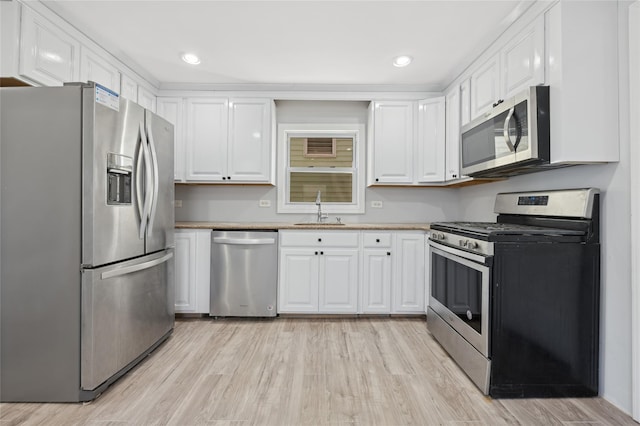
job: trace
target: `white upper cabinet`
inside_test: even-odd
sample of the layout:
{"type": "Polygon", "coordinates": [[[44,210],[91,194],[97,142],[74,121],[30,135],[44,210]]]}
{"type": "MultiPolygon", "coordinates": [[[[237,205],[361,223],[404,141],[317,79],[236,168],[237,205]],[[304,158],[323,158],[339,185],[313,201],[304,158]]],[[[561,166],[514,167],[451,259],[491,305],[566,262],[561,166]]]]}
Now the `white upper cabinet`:
{"type": "Polygon", "coordinates": [[[460,127],[464,126],[471,121],[471,78],[467,78],[461,82],[460,87],[460,127]]]}
{"type": "Polygon", "coordinates": [[[432,182],[440,182],[445,180],[445,97],[439,97],[418,102],[418,130],[417,157],[418,163],[417,167],[416,180],[419,183],[432,182]]]}
{"type": "Polygon", "coordinates": [[[459,153],[460,145],[460,134],[461,122],[460,118],[461,108],[461,104],[460,100],[461,90],[460,86],[455,85],[445,96],[446,102],[446,123],[445,164],[445,180],[454,180],[460,178],[460,157],[459,153]]]}
{"type": "Polygon", "coordinates": [[[121,74],[121,81],[120,96],[124,98],[132,101],[137,103],[137,97],[138,85],[136,81],[126,74],[121,74]]]}
{"type": "Polygon", "coordinates": [[[194,98],[187,100],[186,162],[186,172],[185,177],[187,181],[221,181],[227,179],[226,166],[227,156],[228,102],[227,98],[194,98]]]}
{"type": "Polygon", "coordinates": [[[550,87],[550,136],[551,164],[569,164],[619,161],[619,126],[618,11],[617,2],[602,1],[568,2],[563,1],[556,4],[545,13],[547,83],[550,87]]]}
{"type": "Polygon", "coordinates": [[[60,86],[65,82],[78,81],[80,74],[80,43],[71,36],[49,21],[27,7],[22,6],[20,57],[19,74],[23,77],[46,86],[60,86]]]}
{"type": "Polygon", "coordinates": [[[80,80],[85,82],[89,81],[93,81],[118,93],[120,90],[120,74],[117,68],[101,57],[92,51],[82,46],[81,55],[80,80]]]}
{"type": "MultiPolygon", "coordinates": [[[[476,118],[488,111],[498,102],[516,94],[530,86],[545,84],[544,62],[545,54],[545,23],[544,16],[539,16],[534,21],[513,37],[493,55],[487,59],[470,74],[470,120],[476,118]]],[[[463,113],[462,124],[467,124],[463,113]]]]}
{"type": "Polygon", "coordinates": [[[259,99],[236,99],[229,102],[228,167],[227,175],[232,182],[241,181],[270,181],[272,151],[271,146],[271,100],[259,99]]]}
{"type": "Polygon", "coordinates": [[[501,92],[503,97],[508,98],[518,93],[527,87],[539,85],[543,84],[545,80],[544,69],[544,17],[541,16],[526,28],[516,37],[509,42],[501,51],[502,77],[502,88],[501,92]]]}
{"type": "Polygon", "coordinates": [[[272,165],[274,155],[272,148],[272,121],[273,101],[268,99],[190,98],[186,102],[186,133],[185,154],[186,162],[185,181],[235,183],[271,183],[272,165]]]}
{"type": "Polygon", "coordinates": [[[500,99],[499,86],[499,69],[500,71],[499,61],[500,55],[495,55],[489,59],[471,74],[470,80],[471,98],[471,119],[476,118],[492,108],[494,104],[500,99]]]}
{"type": "Polygon", "coordinates": [[[185,170],[184,166],[185,162],[184,153],[185,153],[184,138],[184,99],[172,97],[157,97],[157,114],[173,124],[174,126],[174,173],[175,181],[183,181],[185,178],[185,170]]]}
{"type": "Polygon", "coordinates": [[[373,147],[372,151],[373,159],[373,168],[370,172],[370,182],[374,184],[385,184],[392,183],[409,184],[413,183],[414,127],[415,102],[409,101],[375,101],[373,105],[373,147]]]}
{"type": "Polygon", "coordinates": [[[445,159],[445,99],[441,97],[418,101],[373,101],[369,117],[370,123],[370,136],[373,140],[373,148],[368,151],[368,185],[420,185],[444,181],[445,159]]]}
{"type": "Polygon", "coordinates": [[[155,113],[156,111],[156,96],[148,90],[142,86],[138,86],[138,92],[137,103],[143,107],[155,113]]]}

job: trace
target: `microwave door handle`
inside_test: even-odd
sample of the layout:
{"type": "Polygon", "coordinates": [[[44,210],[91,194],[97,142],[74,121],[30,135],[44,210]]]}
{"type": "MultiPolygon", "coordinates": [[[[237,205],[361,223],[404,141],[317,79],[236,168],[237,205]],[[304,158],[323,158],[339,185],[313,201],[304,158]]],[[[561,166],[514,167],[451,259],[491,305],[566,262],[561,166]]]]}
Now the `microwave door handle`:
{"type": "Polygon", "coordinates": [[[510,152],[515,152],[516,148],[511,140],[511,138],[509,132],[509,126],[511,119],[513,116],[515,111],[515,107],[510,108],[510,109],[504,122],[503,130],[503,134],[505,142],[510,152]]]}

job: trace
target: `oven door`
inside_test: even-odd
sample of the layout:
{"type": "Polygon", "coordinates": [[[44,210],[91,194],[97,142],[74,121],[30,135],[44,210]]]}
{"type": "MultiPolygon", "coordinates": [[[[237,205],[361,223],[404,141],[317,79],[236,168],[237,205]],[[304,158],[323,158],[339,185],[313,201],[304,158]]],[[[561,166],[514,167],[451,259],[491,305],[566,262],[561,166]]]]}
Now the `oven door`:
{"type": "Polygon", "coordinates": [[[489,359],[489,331],[490,327],[489,298],[489,288],[491,269],[489,265],[492,258],[470,253],[429,240],[429,246],[431,262],[430,291],[430,307],[447,323],[482,354],[489,359]]]}

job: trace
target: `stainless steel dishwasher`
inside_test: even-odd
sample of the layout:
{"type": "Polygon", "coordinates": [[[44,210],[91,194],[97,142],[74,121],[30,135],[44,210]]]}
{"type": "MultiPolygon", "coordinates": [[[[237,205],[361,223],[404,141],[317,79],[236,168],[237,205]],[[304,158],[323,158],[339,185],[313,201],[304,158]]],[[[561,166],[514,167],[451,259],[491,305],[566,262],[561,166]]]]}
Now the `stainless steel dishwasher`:
{"type": "Polygon", "coordinates": [[[211,268],[210,316],[265,317],[276,316],[277,269],[278,261],[277,231],[212,231],[211,268]]]}

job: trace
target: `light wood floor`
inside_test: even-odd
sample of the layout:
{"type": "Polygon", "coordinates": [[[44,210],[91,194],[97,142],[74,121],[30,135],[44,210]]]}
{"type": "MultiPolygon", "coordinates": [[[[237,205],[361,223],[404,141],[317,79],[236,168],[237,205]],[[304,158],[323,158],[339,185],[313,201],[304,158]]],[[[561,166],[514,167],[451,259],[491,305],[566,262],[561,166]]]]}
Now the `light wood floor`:
{"type": "Polygon", "coordinates": [[[177,320],[173,336],[138,367],[123,377],[96,400],[88,404],[0,404],[0,424],[5,425],[367,425],[438,425],[442,424],[525,425],[638,425],[627,416],[602,399],[561,399],[493,400],[482,395],[430,335],[423,319],[387,318],[332,319],[218,320],[204,319],[177,320]]]}

